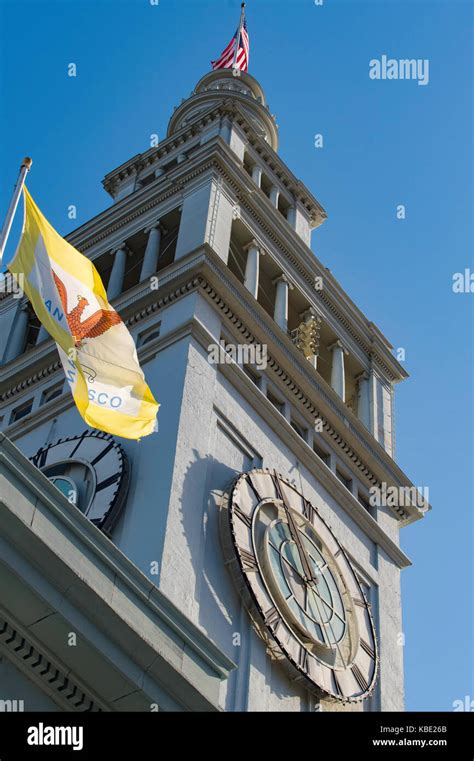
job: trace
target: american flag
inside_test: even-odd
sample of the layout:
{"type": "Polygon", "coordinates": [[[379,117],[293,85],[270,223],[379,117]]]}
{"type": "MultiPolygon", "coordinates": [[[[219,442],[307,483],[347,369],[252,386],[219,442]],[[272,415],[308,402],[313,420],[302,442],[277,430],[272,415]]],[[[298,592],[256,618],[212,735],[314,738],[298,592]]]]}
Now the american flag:
{"type": "Polygon", "coordinates": [[[235,68],[244,71],[248,71],[249,55],[249,39],[245,17],[239,34],[240,25],[232,39],[228,45],[217,60],[211,62],[213,69],[228,68],[233,68],[236,46],[237,44],[237,56],[235,60],[235,68]]]}

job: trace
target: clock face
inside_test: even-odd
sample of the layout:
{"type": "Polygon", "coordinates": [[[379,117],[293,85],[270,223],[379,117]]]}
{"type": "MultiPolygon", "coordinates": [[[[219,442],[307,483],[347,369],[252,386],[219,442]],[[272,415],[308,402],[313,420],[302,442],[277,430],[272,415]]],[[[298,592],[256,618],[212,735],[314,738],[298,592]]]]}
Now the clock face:
{"type": "Polygon", "coordinates": [[[81,435],[62,439],[43,447],[30,459],[81,512],[93,523],[106,532],[110,532],[124,505],[128,491],[130,471],[125,452],[112,436],[98,431],[86,431],[81,435]]]}
{"type": "Polygon", "coordinates": [[[312,691],[346,702],[357,702],[368,696],[374,687],[377,673],[377,645],[370,608],[354,570],[343,548],[318,512],[289,481],[267,470],[254,470],[239,476],[223,506],[223,539],[233,558],[229,565],[242,590],[242,574],[246,582],[243,594],[258,630],[265,638],[273,655],[284,663],[292,673],[304,678],[312,691]]]}
{"type": "Polygon", "coordinates": [[[254,129],[257,134],[258,135],[266,140],[267,140],[267,132],[265,127],[263,123],[258,119],[252,116],[250,120],[254,129]]]}

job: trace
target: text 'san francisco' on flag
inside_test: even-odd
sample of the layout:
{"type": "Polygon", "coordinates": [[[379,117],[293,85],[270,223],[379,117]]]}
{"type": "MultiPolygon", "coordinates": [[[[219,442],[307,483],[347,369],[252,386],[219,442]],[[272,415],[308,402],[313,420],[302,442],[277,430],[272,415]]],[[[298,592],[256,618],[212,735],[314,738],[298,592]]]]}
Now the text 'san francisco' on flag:
{"type": "Polygon", "coordinates": [[[138,440],[156,430],[156,418],[159,406],[147,385],[139,363],[133,339],[119,315],[110,305],[100,277],[93,263],[81,254],[57,233],[42,214],[24,186],[25,216],[22,234],[16,254],[8,266],[10,272],[22,282],[25,291],[39,320],[56,342],[68,384],[79,412],[88,425],[117,436],[138,440]]]}

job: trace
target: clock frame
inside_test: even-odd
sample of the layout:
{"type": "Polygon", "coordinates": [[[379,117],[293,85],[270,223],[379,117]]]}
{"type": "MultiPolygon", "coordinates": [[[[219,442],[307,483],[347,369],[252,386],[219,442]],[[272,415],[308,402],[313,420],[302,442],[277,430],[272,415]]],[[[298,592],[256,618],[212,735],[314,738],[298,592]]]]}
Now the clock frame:
{"type": "Polygon", "coordinates": [[[237,477],[221,504],[221,534],[226,561],[257,631],[264,640],[271,656],[282,663],[292,678],[300,679],[315,695],[344,703],[357,703],[370,696],[375,686],[378,669],[378,648],[371,610],[356,573],[345,551],[320,513],[288,479],[267,469],[254,469],[237,477]],[[277,527],[282,540],[280,549],[270,543],[267,535],[277,527]],[[307,610],[301,599],[301,593],[306,601],[311,594],[313,602],[307,610]],[[280,552],[282,573],[278,571],[277,552],[280,552]],[[289,571],[292,581],[285,577],[285,569],[289,571]],[[272,572],[270,553],[274,555],[272,572]]]}
{"type": "Polygon", "coordinates": [[[127,497],[130,479],[130,467],[128,459],[121,445],[109,434],[99,431],[85,430],[82,434],[59,439],[40,448],[30,459],[50,480],[72,480],[80,497],[78,507],[89,520],[106,533],[110,534],[124,506],[127,497]]]}

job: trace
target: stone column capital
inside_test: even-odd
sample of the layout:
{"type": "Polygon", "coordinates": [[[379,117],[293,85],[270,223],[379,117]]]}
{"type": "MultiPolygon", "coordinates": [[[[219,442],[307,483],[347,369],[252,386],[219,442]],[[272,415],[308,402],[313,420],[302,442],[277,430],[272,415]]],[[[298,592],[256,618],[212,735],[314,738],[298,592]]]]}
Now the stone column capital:
{"type": "Polygon", "coordinates": [[[370,373],[364,370],[355,376],[355,379],[357,383],[361,383],[363,381],[368,381],[370,378],[370,373]]]}
{"type": "Polygon", "coordinates": [[[342,350],[345,356],[349,354],[348,350],[343,346],[342,342],[338,339],[328,346],[328,351],[332,351],[337,348],[342,350]]]}
{"type": "Polygon", "coordinates": [[[282,274],[273,279],[272,282],[275,286],[279,283],[281,282],[287,284],[290,290],[293,290],[294,286],[290,279],[283,273],[282,274]]]}
{"type": "Polygon", "coordinates": [[[155,222],[150,223],[147,227],[146,226],[143,233],[148,234],[152,231],[150,230],[156,229],[160,231],[162,235],[163,234],[165,233],[165,229],[163,225],[159,219],[155,222]]]}
{"type": "Polygon", "coordinates": [[[243,247],[243,250],[247,252],[252,248],[255,248],[260,254],[264,255],[266,253],[265,252],[259,243],[254,239],[253,238],[250,242],[243,247]]]}
{"type": "Polygon", "coordinates": [[[117,244],[111,249],[109,253],[113,256],[119,251],[123,251],[126,255],[130,255],[131,251],[127,245],[125,241],[121,242],[122,243],[117,244]]]}

